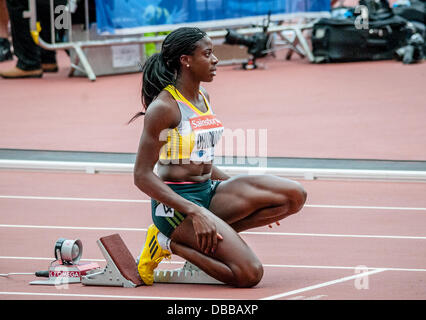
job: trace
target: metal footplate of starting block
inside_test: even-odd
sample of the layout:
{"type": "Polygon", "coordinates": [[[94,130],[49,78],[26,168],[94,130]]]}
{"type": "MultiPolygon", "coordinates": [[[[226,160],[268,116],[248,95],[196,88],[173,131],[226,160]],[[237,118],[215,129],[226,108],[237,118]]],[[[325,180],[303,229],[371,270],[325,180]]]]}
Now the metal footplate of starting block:
{"type": "Polygon", "coordinates": [[[83,276],[81,281],[84,285],[103,286],[118,286],[120,287],[133,288],[144,284],[137,273],[137,268],[134,262],[134,260],[118,233],[110,236],[102,238],[96,242],[101,250],[101,251],[107,262],[106,267],[101,271],[83,276]]]}
{"type": "Polygon", "coordinates": [[[159,283],[175,283],[198,284],[225,284],[220,281],[215,279],[204,272],[196,266],[187,261],[182,268],[170,270],[158,270],[154,271],[154,282],[159,283]]]}
{"type": "MultiPolygon", "coordinates": [[[[116,286],[130,288],[134,288],[144,284],[138,273],[137,264],[124,242],[118,234],[114,234],[98,239],[97,243],[107,263],[104,269],[98,272],[94,272],[82,276],[81,283],[90,286],[116,286]]],[[[170,270],[154,270],[154,282],[159,283],[216,284],[223,284],[223,283],[211,277],[194,265],[187,261],[182,268],[170,270]]]]}

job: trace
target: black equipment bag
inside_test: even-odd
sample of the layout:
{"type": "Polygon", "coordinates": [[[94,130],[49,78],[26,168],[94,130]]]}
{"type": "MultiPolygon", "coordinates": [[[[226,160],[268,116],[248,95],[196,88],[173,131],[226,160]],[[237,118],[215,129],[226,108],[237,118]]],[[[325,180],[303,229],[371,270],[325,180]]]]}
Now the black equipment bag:
{"type": "Polygon", "coordinates": [[[312,39],[313,54],[317,62],[339,62],[352,61],[383,60],[392,59],[394,55],[395,50],[405,44],[408,36],[408,32],[406,28],[407,20],[397,16],[393,16],[388,19],[376,21],[369,21],[368,29],[356,28],[355,18],[341,19],[331,19],[325,18],[321,19],[314,25],[312,33],[312,39]]]}
{"type": "Polygon", "coordinates": [[[411,4],[408,6],[398,6],[393,8],[393,12],[394,14],[402,17],[409,21],[414,21],[419,22],[425,24],[426,22],[426,1],[415,0],[411,0],[411,4]]]}
{"type": "Polygon", "coordinates": [[[376,20],[383,20],[391,18],[393,15],[393,13],[388,1],[386,0],[360,0],[359,3],[360,6],[365,6],[368,10],[369,21],[376,20]]]}

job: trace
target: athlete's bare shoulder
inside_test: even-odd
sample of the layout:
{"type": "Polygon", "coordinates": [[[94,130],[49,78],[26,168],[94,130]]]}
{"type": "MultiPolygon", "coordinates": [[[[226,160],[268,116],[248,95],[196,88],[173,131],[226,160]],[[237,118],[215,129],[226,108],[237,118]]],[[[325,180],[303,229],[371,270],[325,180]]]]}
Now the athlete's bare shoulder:
{"type": "Polygon", "coordinates": [[[145,122],[154,122],[158,123],[161,127],[168,128],[172,128],[176,127],[179,123],[181,117],[179,109],[176,102],[170,94],[166,91],[162,91],[154,100],[149,106],[146,111],[145,116],[145,122]]]}

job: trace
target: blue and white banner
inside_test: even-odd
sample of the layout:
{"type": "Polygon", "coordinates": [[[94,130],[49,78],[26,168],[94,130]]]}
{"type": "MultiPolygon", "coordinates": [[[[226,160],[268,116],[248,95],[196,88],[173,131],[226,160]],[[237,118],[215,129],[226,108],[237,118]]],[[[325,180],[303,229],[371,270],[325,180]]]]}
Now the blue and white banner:
{"type": "Polygon", "coordinates": [[[120,30],[152,26],[201,22],[266,15],[271,12],[271,15],[301,12],[311,12],[330,11],[330,0],[96,0],[97,27],[99,33],[121,33],[120,30]]]}

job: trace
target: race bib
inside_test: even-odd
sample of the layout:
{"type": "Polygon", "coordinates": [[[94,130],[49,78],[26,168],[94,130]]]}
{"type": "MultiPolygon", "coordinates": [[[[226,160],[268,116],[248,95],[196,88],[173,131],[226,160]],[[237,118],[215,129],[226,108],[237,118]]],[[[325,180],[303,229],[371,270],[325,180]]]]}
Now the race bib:
{"type": "Polygon", "coordinates": [[[207,115],[205,116],[195,117],[190,119],[190,125],[194,133],[195,138],[194,141],[194,146],[191,153],[191,160],[202,161],[209,161],[213,160],[214,156],[214,148],[220,139],[223,133],[224,128],[221,122],[217,119],[215,115],[207,115]]]}

